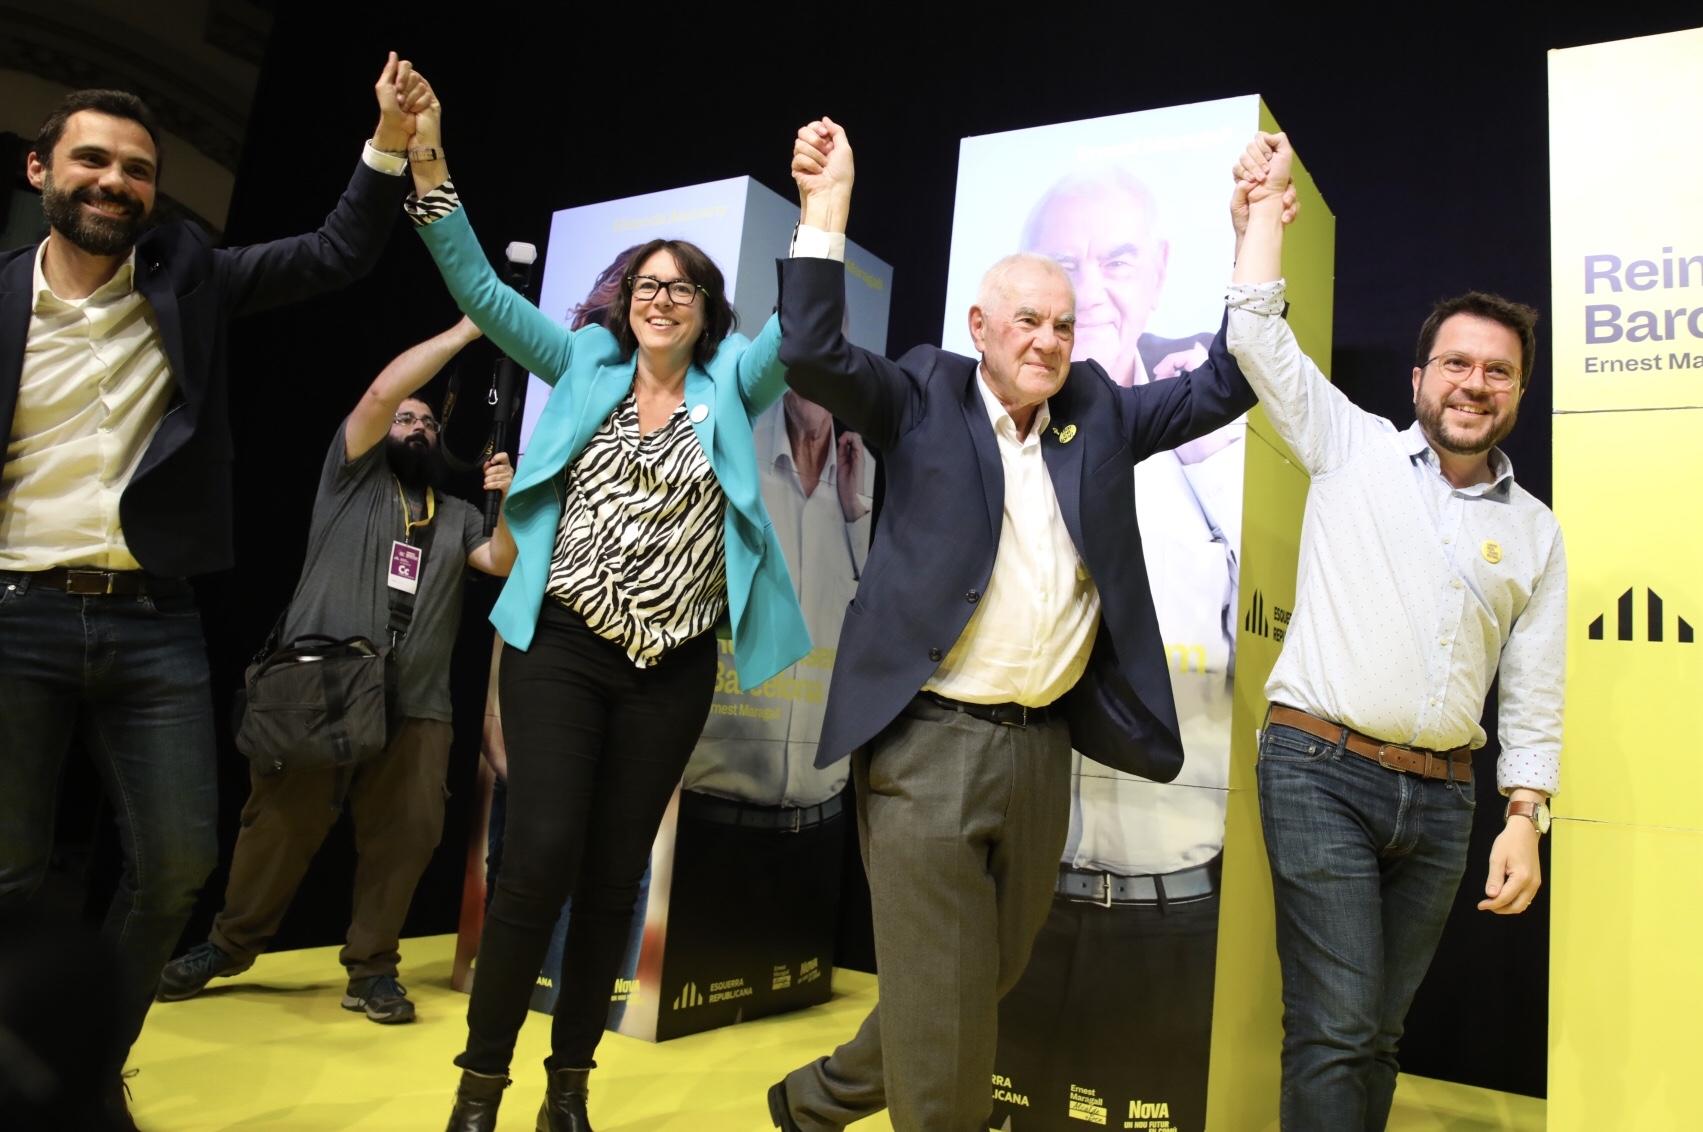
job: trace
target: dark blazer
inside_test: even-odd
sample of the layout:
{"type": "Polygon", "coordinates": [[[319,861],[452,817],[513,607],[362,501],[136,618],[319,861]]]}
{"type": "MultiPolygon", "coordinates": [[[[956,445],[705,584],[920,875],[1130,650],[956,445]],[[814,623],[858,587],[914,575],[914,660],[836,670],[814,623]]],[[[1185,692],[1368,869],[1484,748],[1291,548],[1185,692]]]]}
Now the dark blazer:
{"type": "MultiPolygon", "coordinates": [[[[851,346],[841,334],[844,268],[832,260],[797,258],[781,263],[781,353],[792,387],[847,422],[882,456],[886,487],[867,567],[844,619],[817,758],[825,767],[878,735],[915,696],[963,631],[991,575],[1002,524],[1004,478],[994,433],[978,390],[977,360],[921,345],[896,362],[851,346]]],[[[1257,398],[1226,351],[1221,331],[1205,364],[1185,376],[1126,389],[1115,386],[1095,362],[1073,364],[1061,390],[1050,399],[1051,425],[1043,438],[1043,456],[1070,536],[1100,593],[1101,622],[1087,671],[1063,702],[1074,748],[1108,766],[1164,782],[1176,777],[1183,755],[1167,664],[1147,577],[1134,508],[1132,469],[1137,461],[1222,426],[1253,406],[1257,398]]]]}
{"type": "MultiPolygon", "coordinates": [[[[204,232],[190,223],[170,222],[148,230],[136,244],[135,286],[151,306],[176,387],[167,411],[119,500],[120,523],[131,552],[147,572],[176,578],[226,569],[233,564],[231,465],[233,455],[228,408],[227,328],[231,317],[338,289],[367,273],[376,264],[409,183],[407,177],[377,173],[362,161],[333,211],[316,232],[249,246],[223,249],[211,247],[204,232]]],[[[11,432],[34,296],[32,290],[36,245],[0,254],[0,418],[11,432]]]]}

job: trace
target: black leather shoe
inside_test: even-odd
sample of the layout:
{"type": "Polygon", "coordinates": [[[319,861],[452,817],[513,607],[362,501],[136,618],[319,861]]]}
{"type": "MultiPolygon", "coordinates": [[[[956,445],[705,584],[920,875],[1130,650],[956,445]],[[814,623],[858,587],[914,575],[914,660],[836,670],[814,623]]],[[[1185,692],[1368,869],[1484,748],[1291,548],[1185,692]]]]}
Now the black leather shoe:
{"type": "Polygon", "coordinates": [[[784,1079],[769,1087],[767,1097],[770,1117],[774,1127],[784,1132],[802,1132],[791,1114],[784,1079]]]}
{"type": "Polygon", "coordinates": [[[503,1092],[512,1082],[506,1075],[489,1075],[463,1070],[446,1132],[495,1132],[497,1125],[497,1115],[503,1092]]]}
{"type": "Polygon", "coordinates": [[[546,1096],[537,1119],[536,1132],[593,1132],[587,1113],[588,1077],[594,1065],[586,1068],[548,1070],[546,1096]]]}

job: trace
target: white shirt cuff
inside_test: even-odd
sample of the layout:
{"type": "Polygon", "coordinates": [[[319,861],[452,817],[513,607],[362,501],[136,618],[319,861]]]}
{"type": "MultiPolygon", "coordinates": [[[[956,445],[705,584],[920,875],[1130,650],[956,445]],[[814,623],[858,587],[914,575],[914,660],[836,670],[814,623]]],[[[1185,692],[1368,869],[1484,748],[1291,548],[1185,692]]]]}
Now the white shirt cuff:
{"type": "Polygon", "coordinates": [[[1285,280],[1280,278],[1272,281],[1253,284],[1231,283],[1226,295],[1226,305],[1232,309],[1245,310],[1255,314],[1281,316],[1285,305],[1285,280]]]}
{"type": "Polygon", "coordinates": [[[845,258],[845,233],[831,232],[801,223],[795,227],[789,254],[792,258],[824,258],[843,262],[845,258]]]}
{"type": "Polygon", "coordinates": [[[408,169],[407,156],[387,153],[375,148],[369,140],[364,143],[362,159],[369,167],[378,172],[393,176],[402,176],[408,169]]]}

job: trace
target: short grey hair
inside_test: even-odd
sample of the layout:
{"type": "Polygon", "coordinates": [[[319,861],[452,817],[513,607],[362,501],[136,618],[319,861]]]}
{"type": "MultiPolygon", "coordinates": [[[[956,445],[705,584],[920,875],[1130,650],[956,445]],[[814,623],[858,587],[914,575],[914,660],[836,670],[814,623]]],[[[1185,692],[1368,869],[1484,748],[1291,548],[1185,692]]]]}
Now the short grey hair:
{"type": "Polygon", "coordinates": [[[991,310],[1002,300],[1009,298],[1013,290],[1011,279],[1023,268],[1034,268],[1049,274],[1062,281],[1074,300],[1074,288],[1068,272],[1052,257],[1032,252],[1019,252],[1004,256],[987,269],[982,278],[978,289],[976,305],[985,312],[991,310]]]}

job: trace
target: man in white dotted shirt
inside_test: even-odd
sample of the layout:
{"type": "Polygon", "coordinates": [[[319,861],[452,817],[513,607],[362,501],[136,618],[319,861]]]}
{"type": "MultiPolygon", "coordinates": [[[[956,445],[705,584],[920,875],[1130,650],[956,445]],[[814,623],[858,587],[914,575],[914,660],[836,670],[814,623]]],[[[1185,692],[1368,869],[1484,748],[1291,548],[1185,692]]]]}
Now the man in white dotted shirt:
{"type": "Polygon", "coordinates": [[[1510,432],[1533,365],[1535,309],[1476,291],[1438,304],[1422,328],[1411,378],[1417,423],[1404,430],[1351,404],[1301,352],[1282,317],[1281,196],[1289,182],[1292,152],[1283,134],[1260,134],[1237,163],[1237,192],[1252,214],[1229,294],[1229,346],[1311,483],[1302,528],[1295,612],[1265,691],[1271,701],[1257,767],[1262,822],[1272,871],[1285,1005],[1281,1113],[1285,1130],[1383,1129],[1397,1075],[1396,1049],[1409,1003],[1431,960],[1465,869],[1475,802],[1471,752],[1487,740],[1479,721],[1489,686],[1500,668],[1498,787],[1509,799],[1478,908],[1501,915],[1525,912],[1540,884],[1538,845],[1559,778],[1566,580],[1562,537],[1552,512],[1515,483],[1510,461],[1495,445],[1510,432]]]}

